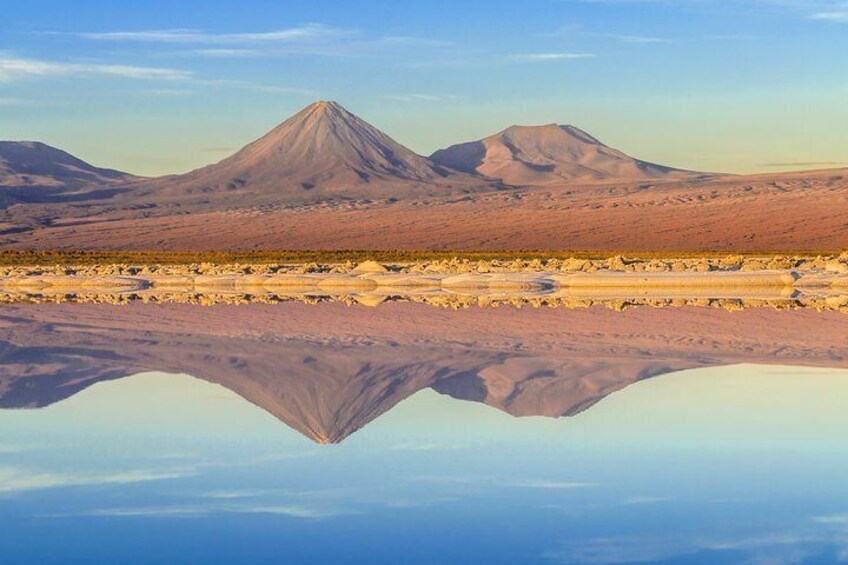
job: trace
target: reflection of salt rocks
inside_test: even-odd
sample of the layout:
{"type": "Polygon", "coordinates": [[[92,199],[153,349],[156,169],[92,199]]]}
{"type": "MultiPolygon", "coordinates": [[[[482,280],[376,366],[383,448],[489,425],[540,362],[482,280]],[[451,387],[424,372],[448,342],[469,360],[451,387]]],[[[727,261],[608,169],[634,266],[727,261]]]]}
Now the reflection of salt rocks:
{"type": "Polygon", "coordinates": [[[479,275],[461,274],[459,275],[449,276],[441,280],[442,289],[450,290],[461,290],[488,289],[488,275],[479,275]]]}
{"type": "Polygon", "coordinates": [[[323,274],[318,279],[318,287],[322,289],[372,289],[377,287],[377,283],[369,278],[360,277],[338,274],[323,274]]]}
{"type": "Polygon", "coordinates": [[[264,287],[270,277],[266,275],[242,275],[235,278],[235,286],[240,287],[264,287]]]}
{"type": "Polygon", "coordinates": [[[152,287],[157,289],[160,288],[184,288],[193,286],[193,281],[192,277],[179,275],[167,276],[158,275],[149,281],[152,287]]]}
{"type": "Polygon", "coordinates": [[[234,288],[236,284],[236,277],[225,275],[202,275],[194,278],[193,283],[195,287],[230,288],[234,288]]]}
{"type": "Polygon", "coordinates": [[[597,272],[599,273],[580,273],[564,275],[554,275],[550,278],[560,287],[592,287],[596,288],[613,287],[651,287],[655,288],[666,287],[748,287],[766,286],[779,287],[793,287],[797,277],[794,273],[778,272],[749,272],[745,273],[731,272],[685,273],[653,273],[649,275],[630,273],[597,272]]]}
{"type": "Polygon", "coordinates": [[[364,277],[375,282],[381,288],[389,288],[404,289],[405,293],[410,291],[421,290],[437,290],[441,288],[441,280],[439,277],[416,274],[395,274],[376,274],[364,277]]]}
{"type": "Polygon", "coordinates": [[[551,281],[538,275],[532,275],[504,273],[490,275],[488,282],[488,288],[493,290],[508,291],[526,291],[531,292],[544,290],[548,288],[552,285],[551,281]]]}
{"type": "Polygon", "coordinates": [[[26,288],[64,288],[68,289],[79,288],[89,288],[118,289],[123,290],[141,287],[144,283],[143,280],[124,277],[96,276],[79,277],[69,276],[30,276],[13,279],[8,278],[2,281],[4,286],[26,288]]]}
{"type": "Polygon", "coordinates": [[[358,294],[353,297],[356,302],[364,306],[371,307],[377,307],[383,304],[388,298],[386,295],[366,294],[358,294]]]}
{"type": "Polygon", "coordinates": [[[794,288],[785,286],[759,286],[747,287],[743,286],[705,287],[690,286],[670,287],[608,286],[604,287],[576,286],[558,288],[547,296],[553,300],[588,299],[599,302],[622,299],[627,300],[667,299],[669,300],[682,299],[686,301],[701,299],[707,300],[734,299],[753,299],[786,301],[793,299],[796,292],[794,288]]]}
{"type": "Polygon", "coordinates": [[[320,280],[318,276],[310,275],[299,275],[287,274],[268,277],[264,282],[263,286],[268,289],[315,288],[320,280]]]}

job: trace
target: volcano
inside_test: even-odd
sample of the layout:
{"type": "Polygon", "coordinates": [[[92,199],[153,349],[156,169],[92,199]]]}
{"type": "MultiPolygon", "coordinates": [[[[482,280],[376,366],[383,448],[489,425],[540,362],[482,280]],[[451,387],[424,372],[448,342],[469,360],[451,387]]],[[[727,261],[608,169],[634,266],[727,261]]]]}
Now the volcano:
{"type": "Polygon", "coordinates": [[[198,199],[215,203],[229,201],[253,205],[272,204],[333,199],[384,199],[447,194],[470,190],[485,183],[462,172],[446,169],[415,153],[334,102],[321,101],[307,107],[240,151],[220,162],[183,175],[165,177],[154,182],[145,191],[159,202],[191,203],[198,199]]]}
{"type": "Polygon", "coordinates": [[[514,126],[482,140],[459,144],[436,152],[430,157],[434,162],[455,170],[500,180],[511,185],[528,186],[608,180],[629,180],[685,179],[697,174],[636,159],[605,145],[589,134],[574,126],[551,124],[543,126],[514,126]]]}

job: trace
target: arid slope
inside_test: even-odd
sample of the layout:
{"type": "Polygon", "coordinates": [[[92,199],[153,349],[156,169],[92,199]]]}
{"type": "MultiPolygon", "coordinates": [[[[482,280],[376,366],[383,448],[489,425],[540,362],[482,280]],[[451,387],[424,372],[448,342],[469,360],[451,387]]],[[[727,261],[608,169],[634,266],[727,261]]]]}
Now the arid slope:
{"type": "Polygon", "coordinates": [[[571,185],[396,202],[350,203],[325,203],[308,206],[204,212],[156,217],[128,217],[124,212],[107,212],[91,218],[59,219],[30,231],[0,236],[2,248],[57,248],[167,250],[344,249],[566,250],[631,251],[814,251],[848,249],[848,170],[722,178],[704,181],[597,185],[571,185]]]}

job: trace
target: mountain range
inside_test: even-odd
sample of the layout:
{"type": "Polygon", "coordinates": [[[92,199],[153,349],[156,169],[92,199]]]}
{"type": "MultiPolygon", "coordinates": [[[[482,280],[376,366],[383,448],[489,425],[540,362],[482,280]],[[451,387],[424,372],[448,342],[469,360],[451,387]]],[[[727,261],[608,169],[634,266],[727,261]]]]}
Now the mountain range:
{"type": "Polygon", "coordinates": [[[186,304],[157,305],[136,303],[117,308],[109,304],[38,304],[6,305],[0,315],[0,409],[20,409],[50,406],[101,382],[151,371],[190,375],[224,386],[317,443],[339,443],[415,393],[428,388],[457,399],[482,403],[514,416],[566,417],[579,414],[610,394],[645,379],[686,369],[746,363],[831,367],[846,367],[848,319],[843,313],[757,308],[732,313],[708,308],[642,308],[618,312],[603,308],[572,310],[546,309],[480,308],[457,312],[413,303],[388,303],[377,308],[351,307],[340,303],[221,305],[199,308],[186,304]]]}
{"type": "Polygon", "coordinates": [[[828,249],[848,246],[848,232],[835,228],[848,222],[848,182],[843,170],[744,176],[707,174],[673,168],[630,157],[572,125],[514,126],[481,140],[451,146],[426,157],[417,154],[334,102],[319,102],[309,106],[225,160],[190,172],[150,179],[94,167],[60,150],[34,142],[0,142],[0,248],[161,249],[165,250],[385,248],[664,250],[828,249]]]}

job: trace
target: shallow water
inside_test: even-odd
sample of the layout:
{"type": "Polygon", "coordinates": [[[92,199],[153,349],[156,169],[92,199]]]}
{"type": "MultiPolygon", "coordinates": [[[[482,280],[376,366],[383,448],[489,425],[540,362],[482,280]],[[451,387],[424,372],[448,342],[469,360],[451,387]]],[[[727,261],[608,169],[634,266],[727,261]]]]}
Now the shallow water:
{"type": "Polygon", "coordinates": [[[550,563],[829,563],[848,558],[848,445],[844,440],[848,422],[848,315],[758,308],[735,312],[703,308],[639,308],[627,311],[494,308],[454,311],[417,304],[386,304],[376,308],[331,303],[227,306],[50,304],[6,306],[0,315],[0,555],[3,563],[35,562],[550,563]]]}

